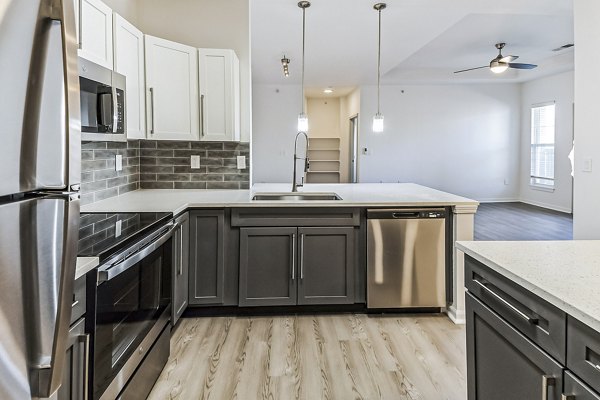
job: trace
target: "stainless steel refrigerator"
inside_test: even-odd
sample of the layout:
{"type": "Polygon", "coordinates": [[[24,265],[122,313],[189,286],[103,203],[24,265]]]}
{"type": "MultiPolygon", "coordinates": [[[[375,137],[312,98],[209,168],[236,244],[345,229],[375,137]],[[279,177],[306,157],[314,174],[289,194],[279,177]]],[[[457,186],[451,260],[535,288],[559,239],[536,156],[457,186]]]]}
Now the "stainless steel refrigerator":
{"type": "Polygon", "coordinates": [[[79,85],[77,73],[77,51],[73,0],[0,0],[0,400],[49,397],[60,385],[68,335],[76,260],[79,214],[80,150],[79,85]]]}

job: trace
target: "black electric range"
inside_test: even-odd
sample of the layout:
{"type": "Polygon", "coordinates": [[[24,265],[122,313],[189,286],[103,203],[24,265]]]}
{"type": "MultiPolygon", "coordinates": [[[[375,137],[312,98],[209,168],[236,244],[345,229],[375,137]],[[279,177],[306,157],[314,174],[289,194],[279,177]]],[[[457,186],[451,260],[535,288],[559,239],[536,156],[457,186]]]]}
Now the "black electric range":
{"type": "Polygon", "coordinates": [[[143,212],[141,213],[80,213],[80,221],[78,251],[78,256],[83,257],[99,257],[101,263],[112,255],[128,245],[142,235],[164,224],[172,219],[172,214],[165,212],[156,213],[152,212],[143,212]]]}

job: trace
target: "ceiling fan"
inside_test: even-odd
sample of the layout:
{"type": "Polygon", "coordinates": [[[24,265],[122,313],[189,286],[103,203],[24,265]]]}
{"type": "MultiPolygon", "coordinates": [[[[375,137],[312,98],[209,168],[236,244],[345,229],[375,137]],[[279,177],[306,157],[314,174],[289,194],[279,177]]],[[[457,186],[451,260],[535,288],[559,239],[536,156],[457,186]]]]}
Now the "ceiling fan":
{"type": "Polygon", "coordinates": [[[514,55],[504,56],[502,54],[502,50],[506,44],[504,43],[498,43],[494,46],[499,50],[499,55],[490,61],[489,65],[473,68],[456,71],[453,73],[460,73],[479,69],[488,68],[493,72],[497,74],[501,73],[505,71],[509,68],[518,69],[532,69],[538,66],[534,64],[516,63],[512,63],[519,57],[514,55]]]}

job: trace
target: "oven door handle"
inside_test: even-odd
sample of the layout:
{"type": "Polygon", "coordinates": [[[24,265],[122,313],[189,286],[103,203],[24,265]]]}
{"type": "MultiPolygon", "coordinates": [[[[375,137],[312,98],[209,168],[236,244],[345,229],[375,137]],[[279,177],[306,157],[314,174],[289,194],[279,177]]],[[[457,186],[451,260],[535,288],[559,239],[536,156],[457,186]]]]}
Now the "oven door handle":
{"type": "Polygon", "coordinates": [[[156,250],[166,242],[173,236],[175,230],[178,228],[179,224],[173,224],[166,232],[154,241],[152,242],[121,262],[114,265],[105,270],[98,271],[98,284],[109,281],[132,267],[156,250]]]}

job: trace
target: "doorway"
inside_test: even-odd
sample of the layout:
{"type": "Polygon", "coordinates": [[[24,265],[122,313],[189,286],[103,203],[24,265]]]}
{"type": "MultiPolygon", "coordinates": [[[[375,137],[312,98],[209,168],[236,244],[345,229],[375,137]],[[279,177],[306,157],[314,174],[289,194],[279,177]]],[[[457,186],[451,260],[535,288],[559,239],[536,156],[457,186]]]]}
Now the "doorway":
{"type": "Polygon", "coordinates": [[[358,134],[358,113],[349,119],[349,147],[350,145],[349,154],[349,183],[358,183],[357,168],[358,134]]]}

